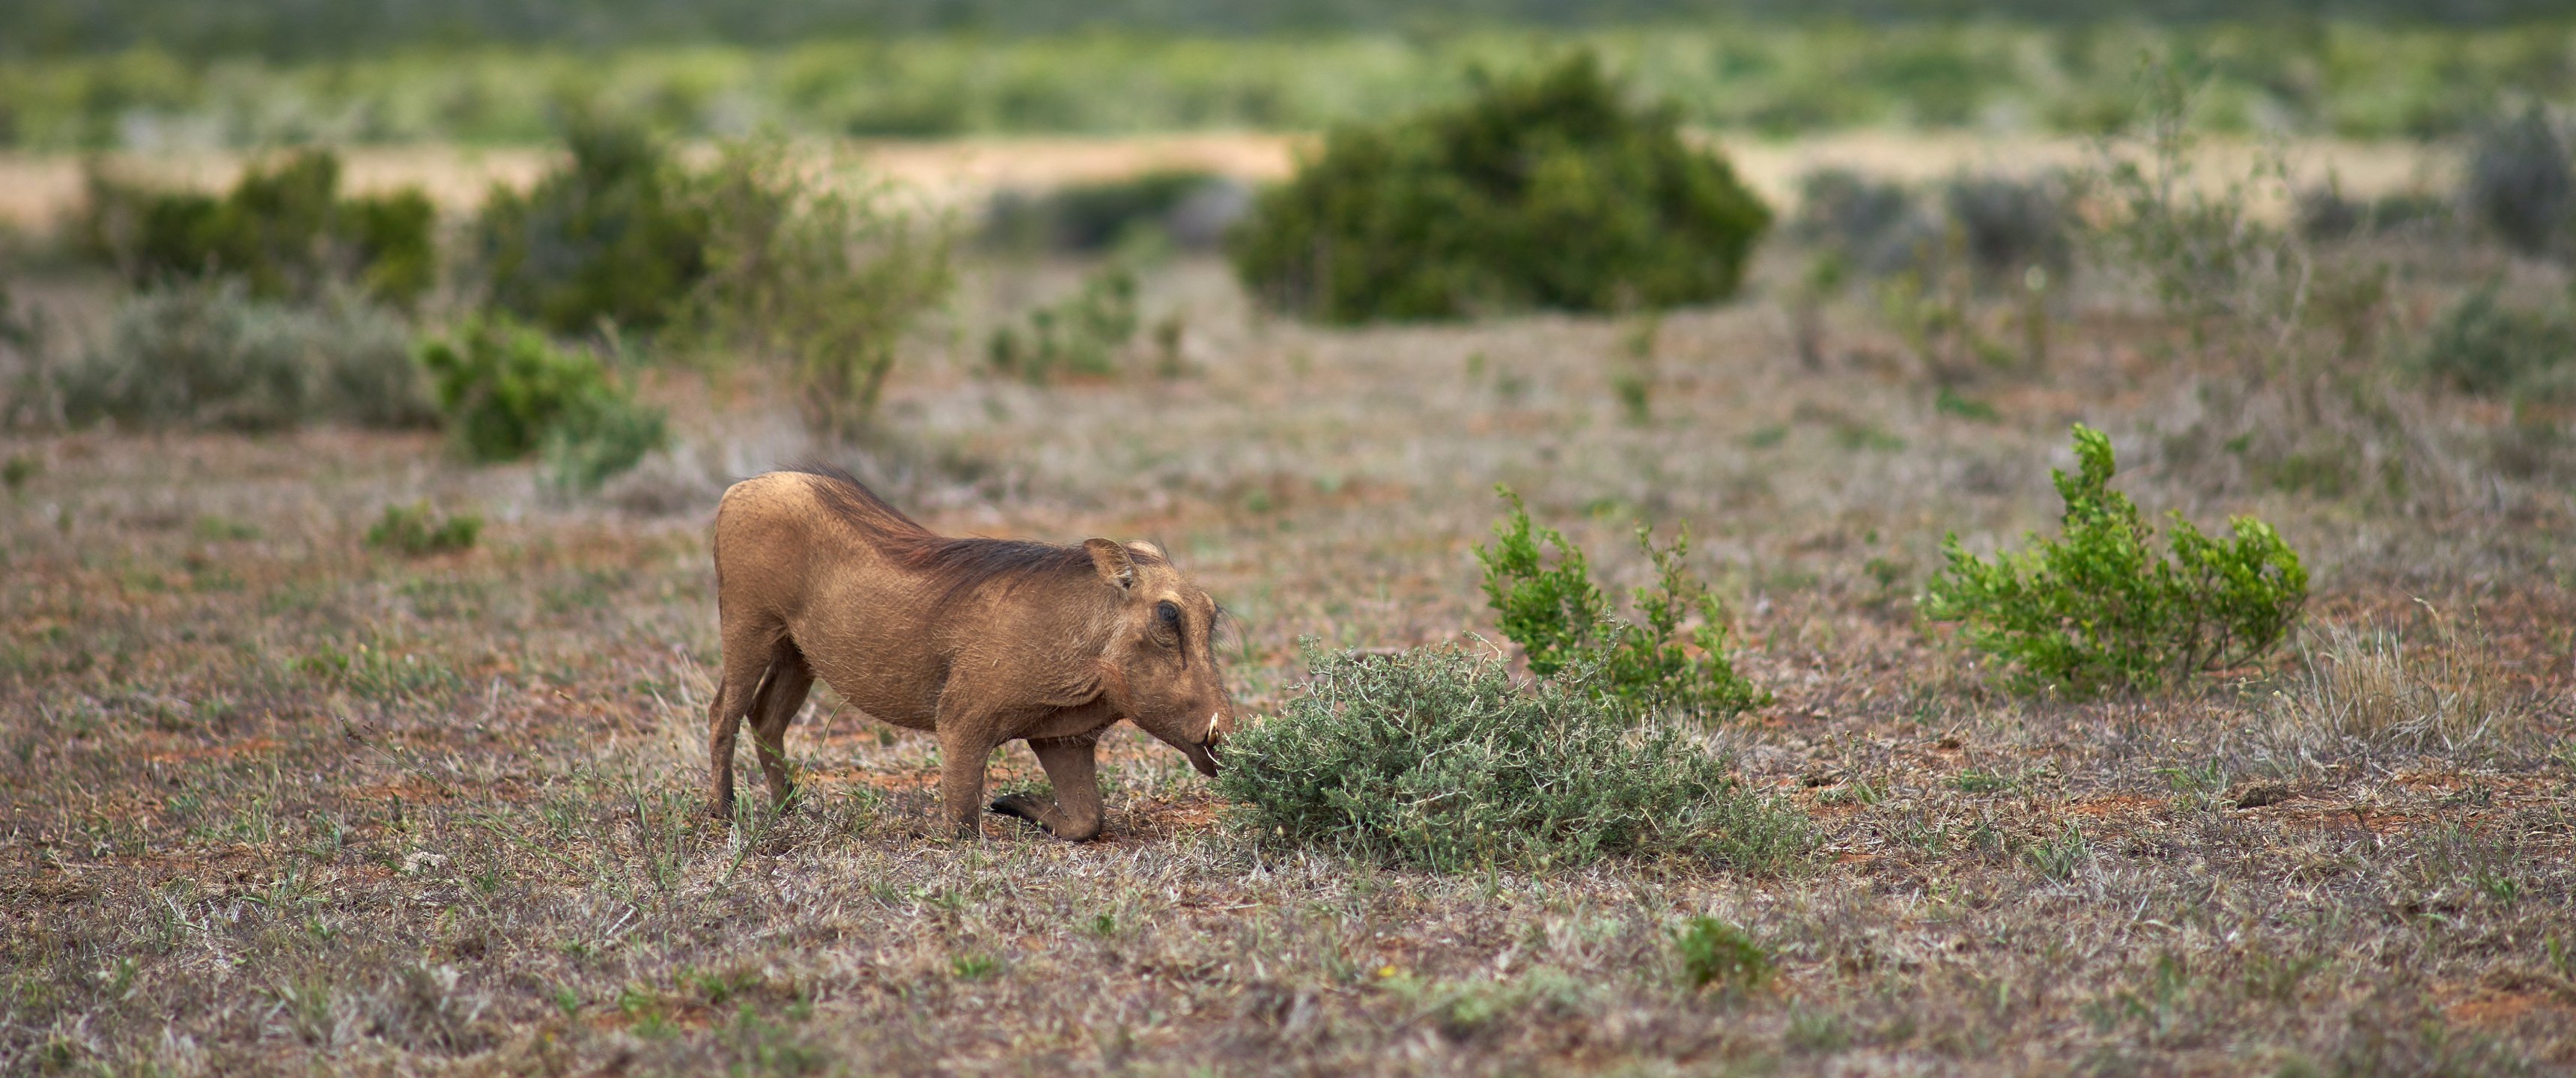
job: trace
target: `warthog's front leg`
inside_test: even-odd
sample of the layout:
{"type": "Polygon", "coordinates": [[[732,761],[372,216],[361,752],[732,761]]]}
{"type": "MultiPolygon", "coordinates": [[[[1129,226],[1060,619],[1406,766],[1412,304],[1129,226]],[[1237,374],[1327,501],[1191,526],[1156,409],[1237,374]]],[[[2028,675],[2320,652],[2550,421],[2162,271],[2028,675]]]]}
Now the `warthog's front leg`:
{"type": "Polygon", "coordinates": [[[1052,801],[1025,794],[1008,795],[993,802],[990,811],[1035,822],[1057,837],[1074,841],[1089,841],[1100,834],[1103,812],[1096,775],[1096,738],[1090,735],[1055,739],[1029,739],[1029,745],[1047,775],[1055,793],[1052,801]]]}
{"type": "Polygon", "coordinates": [[[953,824],[957,836],[967,838],[980,837],[983,790],[988,758],[995,744],[983,731],[983,724],[952,720],[943,714],[937,734],[941,751],[942,819],[953,824]]]}

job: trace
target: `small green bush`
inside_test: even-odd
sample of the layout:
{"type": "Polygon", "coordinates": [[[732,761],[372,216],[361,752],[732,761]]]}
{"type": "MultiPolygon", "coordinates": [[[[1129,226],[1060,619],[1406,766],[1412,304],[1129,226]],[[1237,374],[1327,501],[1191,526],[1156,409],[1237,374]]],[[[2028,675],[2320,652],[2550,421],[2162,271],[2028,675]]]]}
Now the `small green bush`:
{"type": "Polygon", "coordinates": [[[1389,863],[1450,870],[1484,866],[1527,868],[1571,867],[1615,855],[1686,854],[1753,871],[1775,871],[1796,863],[1813,845],[1811,826],[1799,813],[1746,790],[1674,723],[1657,719],[1644,722],[1602,703],[1579,675],[1529,688],[1515,683],[1500,659],[1445,646],[1388,655],[1334,653],[1312,664],[1309,685],[1276,716],[1248,726],[1226,739],[1217,790],[1239,806],[1237,823],[1257,840],[1314,846],[1389,863]]]}
{"type": "Polygon", "coordinates": [[[378,301],[409,307],[435,283],[434,206],[414,188],[380,196],[345,199],[338,196],[340,164],[329,150],[308,150],[247,170],[229,193],[220,199],[196,193],[160,191],[120,181],[93,167],[89,175],[89,204],[81,227],[88,248],[115,263],[134,285],[144,286],[209,277],[239,279],[257,299],[314,299],[338,283],[353,284],[378,301]]]}
{"type": "Polygon", "coordinates": [[[1517,493],[1497,487],[1510,504],[1510,515],[1494,527],[1495,542],[1475,549],[1485,568],[1484,590],[1504,635],[1524,648],[1531,672],[1550,679],[1570,669],[1593,671],[1590,689],[1627,709],[1715,716],[1733,715],[1770,699],[1734,670],[1724,651],[1727,633],[1723,609],[1707,587],[1687,572],[1688,536],[1686,528],[1670,547],[1656,548],[1646,527],[1639,526],[1636,541],[1658,571],[1656,588],[1636,588],[1631,595],[1645,621],[1641,626],[1612,616],[1609,601],[1589,577],[1586,555],[1555,529],[1534,525],[1517,493]],[[1702,620],[1686,637],[1698,654],[1683,646],[1682,623],[1695,610],[1702,620]],[[1556,565],[1546,566],[1540,541],[1557,551],[1556,565]]]}
{"type": "Polygon", "coordinates": [[[1136,276],[1125,267],[1113,265],[1088,277],[1075,295],[1031,311],[1026,331],[1007,325],[995,329],[988,343],[988,359],[997,371],[1017,375],[1033,383],[1044,383],[1059,373],[1098,376],[1116,374],[1118,359],[1136,335],[1139,323],[1136,276]]]}
{"type": "Polygon", "coordinates": [[[2502,304],[2493,286],[2470,293],[2443,314],[2428,333],[2420,363],[2428,375],[2448,389],[2476,395],[2551,395],[2566,380],[2560,372],[2576,366],[2576,323],[2559,310],[2514,308],[2502,304]]]}
{"type": "Polygon", "coordinates": [[[235,283],[191,285],[141,293],[126,299],[113,316],[104,343],[53,376],[66,419],[78,426],[109,419],[138,425],[264,430],[326,420],[375,427],[419,426],[435,421],[411,360],[406,331],[396,318],[364,302],[344,297],[309,307],[252,299],[235,283]]]}
{"type": "Polygon", "coordinates": [[[368,546],[414,556],[470,549],[478,540],[483,522],[479,515],[455,514],[441,518],[425,500],[410,506],[387,504],[379,521],[370,528],[365,537],[368,546]]]}
{"type": "Polygon", "coordinates": [[[1967,643],[2016,664],[2014,679],[2022,688],[2085,696],[2118,690],[2151,691],[2201,672],[2243,665],[2261,657],[2284,639],[2306,599],[2307,575],[2298,556],[2269,525],[2250,517],[2231,518],[2232,541],[2207,537],[2177,513],[2171,516],[2170,553],[2161,555],[2152,548],[2153,532],[2129,498],[2107,487],[2115,466],[2109,438],[2079,423],[2074,429],[2077,473],[2052,472],[2065,508],[2059,539],[2030,538],[2031,549],[1986,561],[1964,551],[1954,534],[1946,540],[1947,565],[1933,578],[1921,608],[1929,621],[1958,623],[1967,643]]]}
{"type": "Polygon", "coordinates": [[[605,368],[591,352],[559,349],[540,332],[503,316],[470,321],[450,338],[424,342],[419,361],[432,378],[438,404],[458,448],[478,462],[516,460],[543,452],[553,481],[572,490],[587,490],[632,466],[667,440],[662,413],[636,404],[628,393],[612,383],[605,368]]]}
{"type": "Polygon", "coordinates": [[[1718,153],[1684,142],[1674,106],[1631,107],[1588,51],[1530,76],[1478,81],[1474,100],[1376,126],[1345,126],[1329,135],[1324,151],[1286,183],[1262,193],[1230,242],[1235,268],[1250,290],[1277,307],[1332,322],[1444,318],[1530,307],[1591,311],[1661,307],[1722,299],[1736,291],[1746,258],[1771,216],[1718,153]]]}
{"type": "Polygon", "coordinates": [[[604,320],[629,329],[656,329],[674,316],[705,271],[712,226],[705,208],[688,197],[689,178],[662,144],[638,126],[586,119],[572,123],[566,135],[571,157],[565,166],[543,177],[526,193],[495,185],[473,230],[490,305],[559,333],[589,332],[604,320]]]}
{"type": "Polygon", "coordinates": [[[1738,927],[1705,915],[1690,918],[1675,936],[1675,951],[1680,959],[1684,975],[1693,988],[1730,991],[1757,988],[1769,979],[1776,968],[1769,952],[1738,927]]]}

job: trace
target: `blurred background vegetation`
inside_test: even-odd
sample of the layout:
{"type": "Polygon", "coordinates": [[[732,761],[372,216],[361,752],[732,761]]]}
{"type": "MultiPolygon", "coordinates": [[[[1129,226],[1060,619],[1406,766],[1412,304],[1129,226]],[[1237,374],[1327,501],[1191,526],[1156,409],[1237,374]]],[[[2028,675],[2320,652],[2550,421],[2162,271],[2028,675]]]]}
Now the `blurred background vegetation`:
{"type": "Polygon", "coordinates": [[[519,143],[552,138],[566,108],[610,108],[684,137],[728,136],[770,125],[792,133],[896,137],[1009,132],[1121,132],[1219,128],[1314,129],[1457,98],[1474,67],[1515,68],[1588,46],[1644,93],[1673,98],[1687,123],[1780,135],[1870,125],[2084,133],[2113,130],[2132,119],[2141,54],[2208,76],[2198,122],[2211,129],[2427,139],[2467,131],[2503,108],[2576,97],[2576,20],[2548,0],[2248,0],[2156,0],[2080,5],[2031,0],[1878,0],[1574,3],[1431,0],[1379,4],[1295,2],[1040,4],[1017,0],[785,0],[776,3],[582,0],[334,3],[317,0],[21,0],[0,46],[0,146],[38,150],[254,147],[306,141],[519,143]]]}

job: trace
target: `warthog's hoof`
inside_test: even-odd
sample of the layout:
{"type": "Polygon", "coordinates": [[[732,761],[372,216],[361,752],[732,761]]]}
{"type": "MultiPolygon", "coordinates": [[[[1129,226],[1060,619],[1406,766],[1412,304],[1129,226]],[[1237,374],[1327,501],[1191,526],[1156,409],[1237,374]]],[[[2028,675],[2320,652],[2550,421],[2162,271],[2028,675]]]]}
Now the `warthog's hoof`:
{"type": "Polygon", "coordinates": [[[1037,799],[1025,794],[1010,794],[997,799],[988,806],[992,814],[1014,817],[1044,826],[1038,812],[1037,799]]]}

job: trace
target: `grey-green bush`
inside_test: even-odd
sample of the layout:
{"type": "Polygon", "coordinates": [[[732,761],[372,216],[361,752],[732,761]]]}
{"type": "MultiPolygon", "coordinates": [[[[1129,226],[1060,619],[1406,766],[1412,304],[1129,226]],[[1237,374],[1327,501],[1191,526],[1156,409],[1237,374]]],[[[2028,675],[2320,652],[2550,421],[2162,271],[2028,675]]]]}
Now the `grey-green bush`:
{"type": "Polygon", "coordinates": [[[2494,287],[2475,290],[2443,313],[2429,330],[2419,363],[2428,375],[2446,388],[2475,395],[2570,396],[2569,374],[2576,371],[2576,322],[2565,311],[2552,308],[2520,308],[2502,303],[2494,287]]]}
{"type": "Polygon", "coordinates": [[[2571,208],[2576,208],[2576,168],[2571,168],[2568,149],[2542,107],[2534,103],[2522,116],[2486,130],[2472,150],[2466,196],[2472,208],[2508,245],[2526,254],[2540,254],[2563,248],[2567,240],[2571,208]]]}
{"type": "Polygon", "coordinates": [[[337,422],[376,427],[424,426],[436,420],[410,355],[408,333],[397,318],[362,301],[343,296],[311,307],[253,299],[237,281],[145,292],[130,296],[114,314],[105,341],[54,376],[65,418],[77,426],[107,420],[143,426],[263,430],[314,422],[337,422]]]}
{"type": "Polygon", "coordinates": [[[1770,222],[1770,212],[1716,151],[1684,142],[1673,106],[1633,107],[1593,54],[1583,51],[1535,74],[1505,78],[1482,77],[1474,100],[1377,125],[1344,127],[1329,135],[1323,152],[1286,183],[1264,192],[1229,241],[1235,268],[1252,293],[1281,309],[1332,322],[1453,318],[1528,307],[1588,311],[1665,307],[1718,300],[1734,294],[1753,244],[1770,222]]]}
{"type": "Polygon", "coordinates": [[[1803,814],[1744,789],[1721,762],[1669,721],[1634,718],[1600,702],[1575,672],[1532,687],[1514,682],[1501,658],[1447,645],[1392,654],[1331,653],[1312,663],[1309,684],[1275,716],[1250,724],[1225,740],[1217,790],[1237,805],[1236,822],[1255,841],[1311,846],[1386,863],[1449,870],[1490,866],[1529,869],[1567,868],[1614,856],[1683,855],[1750,871],[1780,871],[1801,862],[1815,841],[1803,814]]]}

